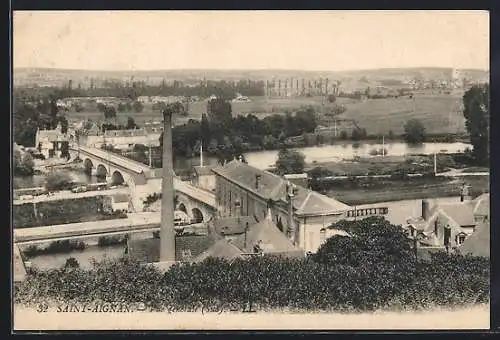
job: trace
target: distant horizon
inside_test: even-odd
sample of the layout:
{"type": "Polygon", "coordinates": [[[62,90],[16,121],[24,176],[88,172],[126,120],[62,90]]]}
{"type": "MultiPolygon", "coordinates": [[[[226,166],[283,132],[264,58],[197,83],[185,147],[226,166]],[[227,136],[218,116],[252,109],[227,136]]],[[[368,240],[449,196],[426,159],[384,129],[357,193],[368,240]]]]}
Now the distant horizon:
{"type": "Polygon", "coordinates": [[[341,73],[386,70],[392,70],[431,69],[445,69],[472,70],[490,72],[490,68],[484,68],[460,67],[460,68],[449,66],[414,66],[390,67],[370,68],[348,69],[316,69],[318,70],[310,69],[280,68],[206,68],[200,67],[186,68],[143,69],[122,69],[118,70],[108,69],[93,69],[75,68],[53,67],[26,67],[16,67],[12,70],[24,70],[29,69],[48,70],[71,71],[98,72],[111,72],[116,73],[139,72],[188,71],[219,71],[223,72],[246,71],[295,71],[313,73],[328,72],[341,73]]]}

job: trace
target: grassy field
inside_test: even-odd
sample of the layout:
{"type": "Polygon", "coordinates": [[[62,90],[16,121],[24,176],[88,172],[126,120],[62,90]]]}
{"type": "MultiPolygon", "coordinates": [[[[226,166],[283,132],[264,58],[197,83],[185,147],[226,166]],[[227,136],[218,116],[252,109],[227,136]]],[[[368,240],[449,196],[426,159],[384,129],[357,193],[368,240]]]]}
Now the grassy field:
{"type": "MultiPolygon", "coordinates": [[[[335,119],[341,120],[338,125],[339,131],[345,129],[349,131],[354,127],[352,120],[356,121],[359,126],[366,129],[369,134],[387,134],[390,129],[397,135],[404,133],[404,123],[410,119],[418,119],[422,121],[428,133],[463,133],[465,129],[461,106],[461,94],[445,94],[417,93],[412,99],[405,97],[382,99],[357,100],[346,98],[338,98],[336,104],[345,106],[347,110],[335,119]]],[[[253,97],[250,102],[244,102],[232,103],[233,115],[246,115],[251,113],[261,118],[274,113],[282,114],[296,110],[302,106],[309,105],[315,106],[319,112],[322,106],[322,97],[279,98],[253,97]]],[[[148,120],[161,120],[161,112],[152,110],[151,104],[146,104],[143,112],[139,113],[131,112],[117,113],[119,123],[125,124],[129,116],[134,118],[137,124],[141,125],[148,120]]],[[[189,117],[174,117],[174,124],[181,124],[191,119],[200,119],[202,114],[206,111],[206,101],[200,101],[189,104],[189,117]]],[[[66,115],[70,118],[99,120],[103,119],[103,114],[94,110],[89,112],[70,112],[66,115]]],[[[325,102],[324,109],[327,113],[333,105],[325,102]]]]}
{"type": "Polygon", "coordinates": [[[407,181],[377,180],[377,185],[362,187],[361,185],[357,187],[344,187],[332,188],[325,192],[327,196],[333,197],[349,205],[362,204],[367,204],[391,201],[402,200],[432,198],[458,196],[460,192],[461,185],[465,182],[471,186],[473,197],[477,196],[485,192],[489,192],[490,181],[488,176],[466,177],[443,180],[443,178],[429,179],[424,180],[420,179],[414,179],[407,181]]]}
{"type": "Polygon", "coordinates": [[[363,101],[348,101],[340,98],[339,103],[345,102],[346,112],[338,117],[342,119],[352,119],[356,120],[359,126],[366,129],[369,134],[377,134],[382,133],[387,134],[390,129],[397,135],[404,133],[404,125],[408,119],[418,119],[423,123],[428,133],[463,133],[465,130],[464,120],[461,107],[461,97],[454,95],[416,95],[412,100],[407,97],[384,99],[371,99],[363,101]]]}

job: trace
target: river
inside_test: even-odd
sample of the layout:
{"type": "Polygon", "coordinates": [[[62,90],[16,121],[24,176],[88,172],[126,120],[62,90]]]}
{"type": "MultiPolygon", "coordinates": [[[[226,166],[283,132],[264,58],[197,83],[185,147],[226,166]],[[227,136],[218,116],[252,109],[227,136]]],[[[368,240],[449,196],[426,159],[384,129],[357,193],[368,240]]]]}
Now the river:
{"type": "MultiPolygon", "coordinates": [[[[302,152],[306,156],[305,163],[341,161],[344,159],[351,159],[356,156],[365,157],[372,157],[369,151],[382,148],[382,144],[378,143],[359,143],[347,142],[332,145],[298,148],[295,149],[302,152]]],[[[399,142],[392,142],[384,145],[388,155],[393,156],[401,156],[411,154],[431,154],[435,152],[446,153],[451,153],[462,152],[467,148],[471,148],[470,144],[457,142],[453,143],[425,143],[414,146],[399,142]]],[[[266,169],[272,167],[277,159],[278,150],[270,150],[268,151],[258,151],[245,153],[245,157],[249,165],[261,169],[266,169]]],[[[21,188],[40,187],[44,185],[45,178],[44,175],[36,175],[29,177],[13,177],[13,185],[14,189],[21,188]]],[[[176,157],[174,164],[175,171],[178,171],[190,169],[194,166],[200,165],[200,161],[199,157],[189,158],[176,157]]],[[[67,170],[75,181],[86,183],[96,183],[98,178],[89,176],[81,171],[73,170],[67,170]]],[[[204,165],[211,165],[216,164],[217,159],[213,157],[204,157],[204,165]]]]}
{"type": "MultiPolygon", "coordinates": [[[[13,189],[29,188],[38,187],[43,187],[45,183],[45,174],[36,174],[32,176],[22,177],[13,176],[13,189]]],[[[97,183],[98,181],[97,177],[88,175],[82,171],[74,170],[60,170],[67,172],[72,177],[75,182],[82,183],[97,183]]]]}
{"type": "MultiPolygon", "coordinates": [[[[346,142],[332,145],[326,145],[310,147],[296,148],[294,149],[305,154],[305,163],[341,161],[344,159],[352,159],[356,156],[363,157],[372,157],[369,152],[385,147],[388,156],[402,156],[412,154],[452,153],[463,152],[467,148],[471,148],[470,144],[458,142],[452,143],[425,143],[418,145],[411,145],[400,142],[393,142],[382,145],[381,143],[360,143],[346,142]]],[[[279,150],[269,150],[267,151],[258,151],[245,153],[245,157],[249,165],[261,169],[266,169],[274,166],[279,150]]],[[[178,158],[174,164],[176,170],[181,169],[187,169],[200,164],[199,158],[178,158]]],[[[208,165],[214,164],[218,161],[213,157],[204,157],[204,164],[208,165]]]]}

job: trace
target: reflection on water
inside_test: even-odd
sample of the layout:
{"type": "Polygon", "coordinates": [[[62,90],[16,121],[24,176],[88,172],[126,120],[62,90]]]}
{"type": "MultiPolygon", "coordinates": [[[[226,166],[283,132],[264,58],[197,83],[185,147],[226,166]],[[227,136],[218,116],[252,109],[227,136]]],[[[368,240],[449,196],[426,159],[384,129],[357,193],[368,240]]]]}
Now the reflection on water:
{"type": "MultiPolygon", "coordinates": [[[[373,157],[369,152],[375,149],[385,148],[388,156],[402,156],[410,154],[433,154],[434,152],[449,153],[463,152],[467,148],[471,148],[471,144],[462,143],[458,142],[454,143],[425,143],[418,145],[410,145],[405,143],[395,142],[382,145],[381,143],[360,143],[346,142],[333,145],[328,145],[312,147],[296,148],[294,149],[305,153],[307,163],[341,161],[344,159],[352,159],[356,156],[363,157],[373,157]]],[[[278,154],[278,150],[270,150],[268,151],[258,151],[245,153],[245,157],[249,165],[253,166],[260,169],[265,169],[274,166],[278,154]]],[[[185,158],[177,157],[174,163],[175,170],[186,169],[200,165],[200,161],[198,157],[192,158],[185,158]]],[[[213,157],[204,157],[204,165],[216,164],[217,160],[213,157]]]]}
{"type": "MultiPolygon", "coordinates": [[[[306,163],[340,161],[344,159],[352,159],[356,156],[363,157],[372,157],[370,151],[384,147],[386,149],[389,156],[402,156],[410,154],[433,154],[434,152],[449,153],[463,152],[467,147],[471,147],[468,143],[424,143],[420,145],[409,145],[405,143],[392,143],[383,145],[378,143],[366,144],[368,143],[350,143],[302,148],[296,148],[296,150],[303,152],[306,157],[306,163]]],[[[271,151],[250,152],[244,155],[249,164],[260,169],[264,169],[274,165],[277,158],[278,151],[271,151]]]]}
{"type": "MultiPolygon", "coordinates": [[[[45,184],[45,174],[37,174],[27,177],[13,177],[13,188],[18,189],[22,188],[43,187],[45,184]]],[[[72,177],[73,181],[80,183],[96,183],[99,181],[97,177],[88,175],[82,171],[72,170],[60,170],[68,173],[72,177]]]]}

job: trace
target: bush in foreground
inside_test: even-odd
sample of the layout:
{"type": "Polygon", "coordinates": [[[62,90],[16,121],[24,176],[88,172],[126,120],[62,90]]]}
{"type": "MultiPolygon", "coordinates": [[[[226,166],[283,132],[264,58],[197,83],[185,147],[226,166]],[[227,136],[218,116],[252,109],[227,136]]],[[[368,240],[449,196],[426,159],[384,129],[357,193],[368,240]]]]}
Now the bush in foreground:
{"type": "Polygon", "coordinates": [[[431,260],[419,260],[415,258],[410,242],[398,228],[380,218],[368,218],[360,221],[338,223],[335,228],[345,230],[351,236],[334,236],[323,245],[316,255],[306,258],[295,259],[267,256],[229,262],[221,259],[210,258],[201,263],[193,264],[177,264],[164,274],[154,267],[137,263],[130,259],[108,260],[94,264],[92,269],[85,270],[80,268],[43,271],[34,270],[15,292],[15,302],[27,304],[48,300],[71,301],[144,302],[159,310],[194,311],[202,306],[214,306],[228,308],[235,305],[242,306],[251,301],[260,310],[279,310],[371,311],[379,309],[402,308],[415,309],[440,305],[449,307],[467,304],[488,302],[489,292],[489,263],[487,259],[435,253],[431,260]]]}

